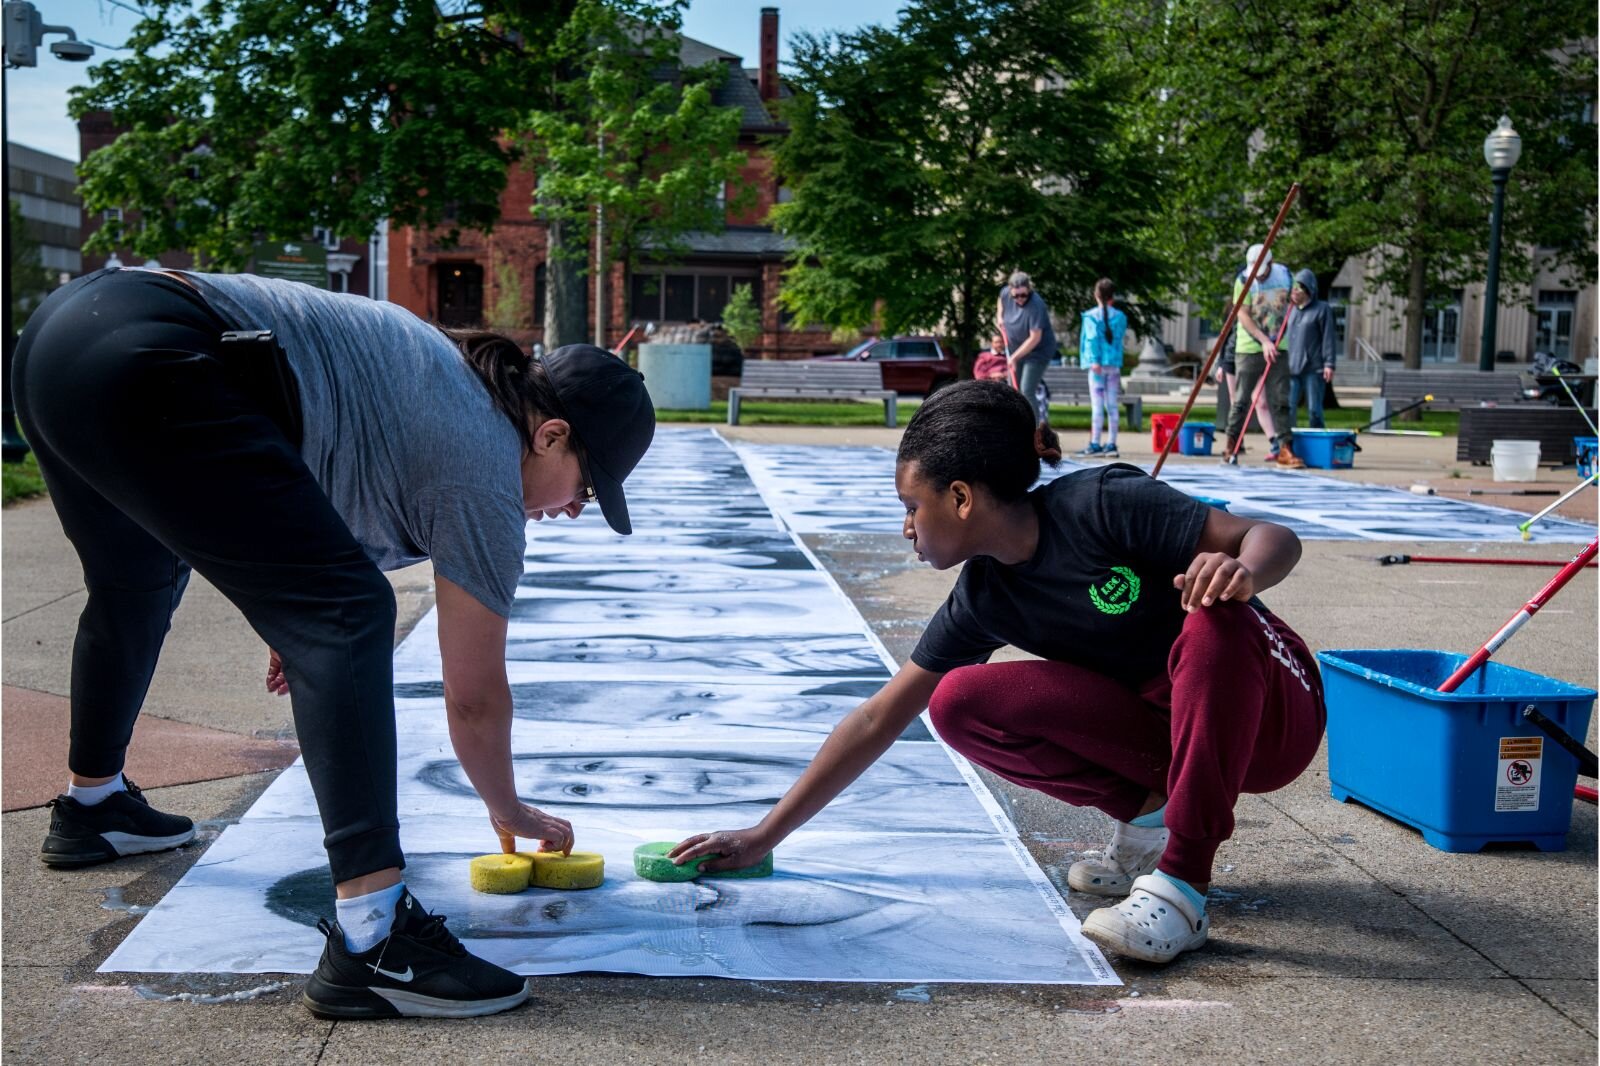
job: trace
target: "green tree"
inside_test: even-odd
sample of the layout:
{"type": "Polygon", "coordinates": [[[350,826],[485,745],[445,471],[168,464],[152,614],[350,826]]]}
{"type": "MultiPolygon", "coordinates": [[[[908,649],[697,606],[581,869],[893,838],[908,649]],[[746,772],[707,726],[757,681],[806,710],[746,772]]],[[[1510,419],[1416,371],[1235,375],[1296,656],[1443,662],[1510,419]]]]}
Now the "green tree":
{"type": "Polygon", "coordinates": [[[1319,0],[1292,5],[1216,4],[1200,0],[1101,0],[1102,24],[1112,28],[1105,57],[1112,70],[1141,84],[1127,118],[1140,135],[1159,140],[1171,164],[1163,194],[1163,224],[1152,231],[1203,307],[1220,306],[1248,242],[1258,239],[1292,180],[1303,183],[1302,196],[1280,239],[1279,260],[1313,267],[1325,290],[1348,256],[1369,256],[1378,282],[1407,300],[1406,365],[1417,366],[1427,296],[1481,278],[1487,251],[1490,184],[1481,144],[1501,113],[1509,114],[1524,139],[1524,157],[1511,175],[1501,267],[1512,288],[1526,284],[1535,268],[1530,245],[1583,280],[1594,279],[1596,129],[1583,107],[1594,98],[1596,17],[1594,6],[1567,0],[1532,6],[1509,0],[1319,0]]]}
{"type": "Polygon", "coordinates": [[[1128,310],[1136,323],[1150,325],[1170,276],[1159,258],[1147,250],[1162,160],[1126,134],[1112,104],[1127,92],[1123,76],[1092,59],[1102,41],[1083,0],[916,0],[902,10],[897,26],[796,39],[794,96],[783,111],[791,132],[775,149],[776,169],[794,196],[772,212],[775,224],[796,243],[780,298],[799,320],[847,328],[879,323],[890,332],[944,327],[967,363],[993,318],[998,287],[1011,269],[1027,269],[1043,296],[1065,315],[1088,303],[1094,280],[1109,275],[1132,297],[1128,310]]]}
{"type": "Polygon", "coordinates": [[[762,335],[761,310],[754,300],[751,285],[735,285],[723,310],[722,323],[726,332],[742,350],[748,350],[760,341],[762,335]]]}
{"type": "Polygon", "coordinates": [[[54,289],[54,276],[42,264],[38,243],[29,235],[18,202],[8,199],[8,225],[10,229],[10,261],[7,265],[10,282],[12,314],[16,329],[20,330],[33,310],[54,289]]]}
{"type": "Polygon", "coordinates": [[[490,329],[504,331],[524,330],[531,325],[531,313],[523,297],[521,274],[512,261],[508,259],[501,262],[495,269],[496,283],[496,297],[486,316],[486,322],[490,329]]]}
{"type": "MultiPolygon", "coordinates": [[[[537,214],[549,221],[558,239],[548,267],[552,285],[568,286],[589,256],[589,243],[567,235],[585,232],[592,210],[601,224],[595,245],[598,270],[619,262],[633,266],[643,254],[666,260],[681,252],[689,231],[722,229],[725,207],[718,192],[737,179],[746,157],[736,149],[742,114],[737,109],[715,105],[712,94],[727,70],[720,62],[687,69],[680,63],[680,28],[686,0],[580,0],[555,40],[549,58],[563,73],[546,100],[521,117],[522,146],[540,174],[537,214]]],[[[569,322],[547,313],[547,335],[552,345],[582,339],[582,325],[572,334],[569,322]]]]}
{"type": "Polygon", "coordinates": [[[376,0],[360,4],[285,4],[272,0],[213,0],[197,7],[184,0],[151,0],[129,37],[130,58],[114,58],[90,70],[91,84],[73,90],[72,115],[106,109],[127,132],[79,166],[86,210],[116,207],[140,214],[136,227],[107,222],[87,243],[91,251],[130,246],[138,256],[188,248],[212,268],[238,269],[259,239],[298,239],[318,224],[344,234],[369,234],[380,220],[442,230],[447,241],[463,228],[487,230],[498,220],[508,164],[516,157],[502,136],[516,122],[516,105],[546,72],[537,51],[517,46],[501,24],[444,18],[432,0],[376,0]]]}
{"type": "Polygon", "coordinates": [[[713,72],[676,69],[682,0],[526,0],[440,5],[428,0],[372,0],[368,3],[297,5],[270,0],[151,0],[129,37],[130,56],[91,69],[91,84],[75,90],[72,113],[107,110],[128,132],[80,166],[86,209],[120,207],[140,218],[133,228],[108,222],[90,241],[91,250],[130,246],[140,256],[187,248],[213,269],[240,269],[259,239],[297,239],[319,224],[342,234],[369,234],[380,220],[426,229],[447,245],[467,229],[489,232],[501,217],[508,165],[524,159],[539,170],[538,202],[526,205],[549,222],[552,257],[548,267],[546,344],[582,340],[582,277],[592,208],[604,204],[608,219],[605,259],[630,259],[647,241],[670,252],[685,229],[719,225],[714,182],[737,175],[737,115],[709,103],[713,72]]]}

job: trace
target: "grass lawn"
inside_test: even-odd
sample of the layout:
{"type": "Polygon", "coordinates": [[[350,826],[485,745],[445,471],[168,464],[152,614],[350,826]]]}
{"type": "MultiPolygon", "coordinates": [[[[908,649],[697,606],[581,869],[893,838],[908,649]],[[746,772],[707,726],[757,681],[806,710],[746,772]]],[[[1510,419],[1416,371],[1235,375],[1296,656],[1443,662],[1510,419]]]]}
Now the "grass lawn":
{"type": "Polygon", "coordinates": [[[17,501],[43,495],[46,491],[45,484],[39,471],[35,458],[31,452],[21,463],[0,463],[0,475],[3,475],[3,499],[0,504],[9,505],[17,501]]]}
{"type": "MultiPolygon", "coordinates": [[[[764,424],[869,426],[883,425],[883,408],[880,402],[787,402],[746,400],[741,405],[741,424],[755,425],[764,424]]],[[[726,424],[727,403],[716,400],[707,411],[656,411],[659,422],[726,424]]],[[[1090,427],[1090,409],[1086,406],[1051,405],[1051,426],[1059,431],[1087,431],[1090,427]]],[[[1441,431],[1447,436],[1457,435],[1459,413],[1425,411],[1420,422],[1394,422],[1396,428],[1441,431]]],[[[1371,420],[1365,406],[1325,411],[1327,428],[1357,428],[1371,420]]],[[[898,404],[899,420],[903,427],[922,402],[913,397],[902,397],[898,404]]],[[[1191,415],[1191,421],[1211,421],[1215,415],[1214,405],[1197,405],[1191,415]]],[[[1181,413],[1181,405],[1146,405],[1144,409],[1146,416],[1155,413],[1181,413]]]]}

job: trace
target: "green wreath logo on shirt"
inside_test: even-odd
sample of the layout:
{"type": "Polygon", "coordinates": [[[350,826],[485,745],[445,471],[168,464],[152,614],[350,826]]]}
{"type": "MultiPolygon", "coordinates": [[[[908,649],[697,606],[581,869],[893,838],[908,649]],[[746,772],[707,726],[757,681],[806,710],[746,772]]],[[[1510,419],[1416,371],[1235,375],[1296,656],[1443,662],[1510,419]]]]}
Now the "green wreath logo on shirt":
{"type": "Polygon", "coordinates": [[[1111,575],[1097,587],[1094,583],[1089,586],[1089,595],[1095,607],[1104,614],[1117,615],[1126,613],[1138,599],[1141,586],[1139,577],[1128,567],[1118,566],[1112,568],[1111,575]]]}

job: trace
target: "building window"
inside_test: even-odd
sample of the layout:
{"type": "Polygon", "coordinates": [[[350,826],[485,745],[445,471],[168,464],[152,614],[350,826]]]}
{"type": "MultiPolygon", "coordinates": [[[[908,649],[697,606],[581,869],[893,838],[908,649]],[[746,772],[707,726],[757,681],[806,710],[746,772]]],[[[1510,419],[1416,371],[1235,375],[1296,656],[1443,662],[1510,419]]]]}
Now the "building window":
{"type": "Polygon", "coordinates": [[[686,323],[692,321],[719,322],[733,291],[738,286],[748,286],[757,306],[761,306],[761,277],[755,272],[746,273],[714,268],[684,268],[682,273],[633,272],[629,280],[629,315],[633,320],[686,323]]]}
{"type": "Polygon", "coordinates": [[[1539,290],[1536,312],[1535,350],[1545,352],[1558,359],[1570,360],[1572,355],[1573,325],[1576,307],[1577,293],[1571,290],[1539,290]]]}
{"type": "Polygon", "coordinates": [[[102,213],[103,221],[112,222],[121,222],[123,219],[123,212],[120,207],[106,208],[102,213]]]}
{"type": "Polygon", "coordinates": [[[694,311],[695,288],[693,275],[669,274],[664,277],[664,296],[663,319],[667,321],[686,322],[694,320],[698,317],[694,311]]]}
{"type": "Polygon", "coordinates": [[[313,240],[320,243],[327,251],[338,251],[341,243],[340,239],[330,228],[319,226],[312,229],[313,240]]]}
{"type": "Polygon", "coordinates": [[[1337,351],[1343,352],[1347,349],[1349,305],[1352,293],[1351,286],[1332,286],[1330,290],[1328,301],[1332,312],[1337,351]]]}

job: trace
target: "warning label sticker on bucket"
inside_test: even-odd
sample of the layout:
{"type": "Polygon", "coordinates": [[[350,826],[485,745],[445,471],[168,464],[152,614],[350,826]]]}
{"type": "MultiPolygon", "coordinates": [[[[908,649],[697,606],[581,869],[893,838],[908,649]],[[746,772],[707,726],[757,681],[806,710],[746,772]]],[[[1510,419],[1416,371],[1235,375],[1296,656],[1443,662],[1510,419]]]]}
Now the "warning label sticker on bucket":
{"type": "Polygon", "coordinates": [[[1537,811],[1539,807],[1543,737],[1501,737],[1499,741],[1499,758],[1494,810],[1498,812],[1537,811]]]}

